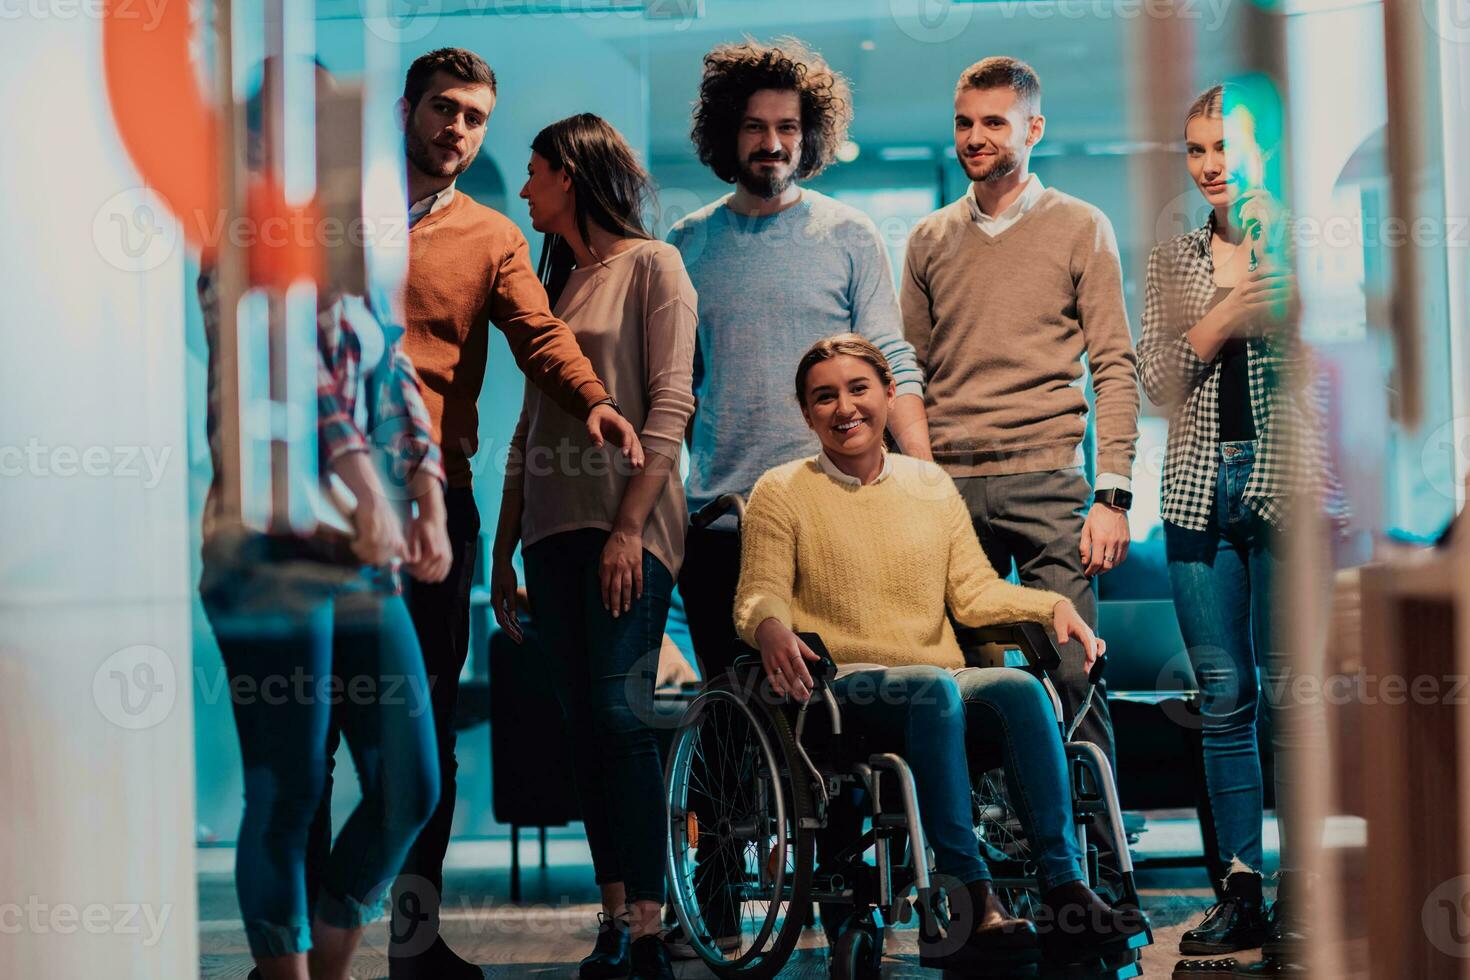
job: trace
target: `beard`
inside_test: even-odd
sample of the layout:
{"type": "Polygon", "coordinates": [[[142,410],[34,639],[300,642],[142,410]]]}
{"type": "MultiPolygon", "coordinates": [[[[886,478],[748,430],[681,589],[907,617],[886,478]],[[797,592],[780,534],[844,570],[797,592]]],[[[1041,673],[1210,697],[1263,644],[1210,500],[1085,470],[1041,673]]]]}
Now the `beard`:
{"type": "Polygon", "coordinates": [[[430,145],[409,128],[405,132],[405,150],[407,159],[412,166],[427,176],[438,178],[456,178],[472,164],[478,153],[478,149],[460,158],[456,166],[436,161],[430,145]]]}
{"type": "Polygon", "coordinates": [[[775,198],[781,194],[793,183],[794,177],[793,169],[789,165],[789,155],[783,153],[778,157],[766,155],[752,156],[741,162],[737,180],[749,192],[765,200],[775,198]],[[757,171],[753,165],[761,161],[777,161],[788,166],[757,171]]]}
{"type": "Polygon", "coordinates": [[[983,162],[973,171],[970,164],[962,156],[961,163],[969,178],[974,182],[987,183],[1002,179],[1015,171],[1019,164],[1018,155],[1011,147],[996,147],[996,155],[987,162],[983,162]]]}

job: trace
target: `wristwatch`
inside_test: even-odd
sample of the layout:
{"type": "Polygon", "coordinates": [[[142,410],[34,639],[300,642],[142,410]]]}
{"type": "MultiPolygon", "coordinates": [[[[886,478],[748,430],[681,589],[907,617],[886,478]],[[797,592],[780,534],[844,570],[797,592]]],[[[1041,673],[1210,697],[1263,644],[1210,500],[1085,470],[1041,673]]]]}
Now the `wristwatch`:
{"type": "Polygon", "coordinates": [[[595,408],[604,405],[610,405],[617,414],[623,415],[622,409],[616,399],[611,396],[609,396],[595,403],[590,407],[595,408]]]}
{"type": "Polygon", "coordinates": [[[1133,497],[1130,491],[1117,488],[1110,488],[1096,493],[1093,501],[1125,511],[1130,509],[1133,497]]]}

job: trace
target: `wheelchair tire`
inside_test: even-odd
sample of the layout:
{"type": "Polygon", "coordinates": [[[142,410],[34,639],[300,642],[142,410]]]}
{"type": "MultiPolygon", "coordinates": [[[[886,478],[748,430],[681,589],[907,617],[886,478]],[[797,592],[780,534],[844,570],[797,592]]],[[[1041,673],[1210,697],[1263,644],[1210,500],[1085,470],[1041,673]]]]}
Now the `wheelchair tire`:
{"type": "Polygon", "coordinates": [[[670,826],[667,859],[671,899],[679,921],[700,959],[723,980],[770,980],[786,964],[806,924],[815,858],[812,793],[808,773],[797,749],[790,722],[781,708],[758,703],[754,690],[716,681],[695,699],[671,747],[665,787],[670,826]],[[705,860],[719,870],[720,860],[738,862],[741,894],[735,914],[740,928],[738,948],[724,949],[711,936],[697,892],[701,864],[697,840],[716,836],[739,850],[739,856],[705,860]],[[691,787],[718,784],[704,740],[722,738],[722,728],[729,738],[716,756],[719,767],[732,766],[740,788],[735,803],[712,802],[713,793],[704,794],[704,804],[690,799],[691,787]],[[749,897],[764,890],[767,898],[749,897]]]}
{"type": "Polygon", "coordinates": [[[883,934],[868,923],[852,923],[843,929],[831,952],[829,967],[830,980],[879,980],[881,973],[882,945],[883,934]]]}

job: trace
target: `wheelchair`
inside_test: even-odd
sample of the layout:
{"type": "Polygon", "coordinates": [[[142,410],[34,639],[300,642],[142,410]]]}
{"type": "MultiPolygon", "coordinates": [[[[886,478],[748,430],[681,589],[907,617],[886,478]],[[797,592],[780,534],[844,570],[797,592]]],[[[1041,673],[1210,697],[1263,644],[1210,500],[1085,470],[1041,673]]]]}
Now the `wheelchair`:
{"type": "MultiPolygon", "coordinates": [[[[922,964],[938,965],[923,953],[963,944],[948,937],[948,907],[924,839],[913,774],[901,756],[843,729],[840,707],[825,685],[836,669],[819,636],[803,632],[802,639],[822,660],[810,666],[816,688],[804,704],[775,695],[766,683],[758,654],[746,653],[722,676],[708,679],[672,740],[665,781],[669,833],[667,861],[673,910],[699,958],[724,980],[768,980],[788,963],[817,903],[829,944],[829,970],[833,980],[876,980],[889,927],[918,921],[922,964]],[[861,796],[864,830],[818,864],[817,839],[836,824],[840,807],[861,796]]],[[[991,870],[995,888],[1015,915],[1034,918],[1041,898],[1038,869],[997,763],[972,755],[972,807],[978,845],[991,870]]],[[[1074,816],[1089,884],[1097,883],[1097,850],[1086,842],[1086,825],[1099,825],[1117,859],[1116,906],[1139,904],[1111,766],[1096,745],[1072,741],[1076,719],[1064,737],[1074,816]]],[[[1153,941],[1147,931],[1113,954],[1080,963],[1008,962],[983,975],[1001,977],[1116,978],[1138,976],[1140,949],[1153,941]]],[[[978,641],[1018,650],[1046,686],[1061,726],[1062,705],[1045,673],[1060,666],[1060,656],[1043,626],[1021,622],[976,631],[978,641]]],[[[731,493],[702,509],[692,520],[704,527],[729,510],[743,517],[743,499],[731,493]]],[[[1106,662],[1099,657],[1077,719],[1085,715],[1106,662]]]]}

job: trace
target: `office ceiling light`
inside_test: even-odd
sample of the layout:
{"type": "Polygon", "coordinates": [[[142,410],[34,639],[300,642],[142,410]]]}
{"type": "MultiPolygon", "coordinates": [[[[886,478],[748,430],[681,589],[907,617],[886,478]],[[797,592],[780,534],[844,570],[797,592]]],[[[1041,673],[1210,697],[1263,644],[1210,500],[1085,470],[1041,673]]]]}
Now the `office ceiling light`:
{"type": "Polygon", "coordinates": [[[935,159],[935,151],[933,147],[928,145],[891,145],[880,148],[878,152],[880,159],[886,162],[897,162],[927,161],[935,159]]]}

